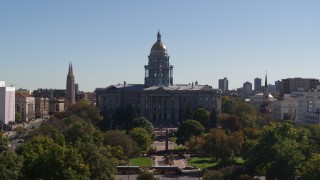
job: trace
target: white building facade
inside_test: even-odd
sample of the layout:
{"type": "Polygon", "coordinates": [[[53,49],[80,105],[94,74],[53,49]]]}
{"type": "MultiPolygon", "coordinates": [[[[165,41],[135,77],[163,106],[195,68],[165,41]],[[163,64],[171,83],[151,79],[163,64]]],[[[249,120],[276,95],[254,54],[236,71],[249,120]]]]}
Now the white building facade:
{"type": "Polygon", "coordinates": [[[301,96],[299,98],[298,96],[297,116],[295,122],[299,125],[303,125],[318,124],[320,123],[319,119],[320,113],[320,87],[318,86],[317,85],[317,89],[313,91],[307,92],[303,92],[301,96]]]}
{"type": "Polygon", "coordinates": [[[298,102],[297,98],[293,97],[290,96],[292,95],[285,95],[283,100],[279,100],[275,101],[271,104],[272,111],[272,115],[273,119],[278,120],[293,120],[296,118],[297,108],[297,102],[298,102]]]}
{"type": "Polygon", "coordinates": [[[0,123],[3,128],[3,125],[8,125],[10,121],[11,122],[14,122],[15,120],[15,88],[13,87],[6,87],[4,81],[0,81],[0,123]]]}

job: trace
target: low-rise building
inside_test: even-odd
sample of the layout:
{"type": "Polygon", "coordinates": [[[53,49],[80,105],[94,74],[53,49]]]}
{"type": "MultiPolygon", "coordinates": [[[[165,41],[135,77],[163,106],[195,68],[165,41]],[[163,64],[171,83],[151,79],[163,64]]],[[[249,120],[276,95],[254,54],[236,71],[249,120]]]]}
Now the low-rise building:
{"type": "Polygon", "coordinates": [[[61,99],[55,99],[49,100],[49,114],[52,115],[57,113],[60,112],[64,111],[64,102],[65,102],[63,98],[59,98],[61,99]]]}
{"type": "Polygon", "coordinates": [[[319,124],[320,122],[320,86],[316,86],[318,87],[313,91],[305,92],[301,93],[303,94],[297,98],[298,103],[297,107],[297,116],[295,121],[297,125],[302,125],[319,124]]]}
{"type": "Polygon", "coordinates": [[[91,105],[96,106],[96,94],[91,92],[78,92],[78,94],[76,94],[76,101],[78,102],[82,100],[83,99],[87,100],[91,105]]]}
{"type": "Polygon", "coordinates": [[[102,114],[115,113],[117,108],[131,106],[138,116],[142,116],[145,117],[157,127],[167,127],[176,126],[181,122],[186,110],[190,108],[194,110],[200,107],[210,111],[214,108],[216,111],[220,111],[221,104],[220,103],[221,90],[212,88],[206,85],[180,84],[169,86],[158,86],[146,87],[140,84],[127,84],[123,84],[113,85],[106,88],[98,88],[94,91],[97,95],[97,107],[99,107],[102,114]]]}
{"type": "Polygon", "coordinates": [[[24,89],[20,88],[16,90],[16,94],[24,94],[31,95],[31,91],[27,89],[24,89]]]}
{"type": "Polygon", "coordinates": [[[272,111],[272,115],[273,119],[278,120],[295,120],[297,111],[297,98],[293,97],[290,95],[285,95],[283,100],[278,100],[274,101],[271,105],[272,111]]]}
{"type": "Polygon", "coordinates": [[[36,97],[35,100],[35,114],[36,118],[44,118],[48,116],[49,114],[49,98],[43,97],[36,97]]]}
{"type": "Polygon", "coordinates": [[[35,98],[29,95],[25,94],[16,94],[15,96],[16,112],[20,113],[23,121],[29,121],[35,119],[35,98]]]}

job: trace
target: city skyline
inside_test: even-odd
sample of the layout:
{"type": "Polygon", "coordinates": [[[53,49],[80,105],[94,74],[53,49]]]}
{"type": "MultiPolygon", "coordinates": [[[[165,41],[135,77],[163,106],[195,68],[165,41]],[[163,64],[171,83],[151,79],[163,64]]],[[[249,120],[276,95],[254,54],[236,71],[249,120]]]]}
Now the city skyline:
{"type": "Polygon", "coordinates": [[[1,64],[0,79],[19,88],[26,88],[32,90],[39,88],[45,88],[64,89],[67,72],[67,65],[71,60],[74,67],[75,83],[79,84],[79,90],[92,91],[98,87],[105,87],[125,81],[129,84],[141,84],[144,80],[143,66],[147,63],[151,45],[156,41],[156,32],[160,30],[163,42],[167,46],[171,63],[175,67],[173,83],[189,83],[197,81],[201,84],[208,84],[218,89],[218,79],[227,77],[229,81],[229,89],[241,87],[244,82],[248,81],[252,83],[256,77],[263,79],[268,68],[268,82],[273,84],[277,80],[298,77],[319,79],[319,75],[315,73],[319,64],[320,33],[320,3],[316,1],[274,1],[262,2],[250,1],[232,2],[204,1],[200,3],[163,1],[161,4],[147,1],[131,2],[111,2],[97,1],[88,3],[84,1],[57,1],[53,2],[31,1],[27,2],[0,2],[0,20],[2,24],[0,30],[0,54],[1,64]]]}

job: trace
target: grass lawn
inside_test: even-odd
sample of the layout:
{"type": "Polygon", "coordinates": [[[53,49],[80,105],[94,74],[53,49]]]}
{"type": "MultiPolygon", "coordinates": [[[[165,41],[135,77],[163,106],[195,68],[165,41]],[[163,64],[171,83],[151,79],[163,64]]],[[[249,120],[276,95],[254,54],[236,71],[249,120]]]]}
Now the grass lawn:
{"type": "Polygon", "coordinates": [[[239,157],[237,158],[235,159],[237,160],[235,160],[238,165],[243,165],[245,162],[246,161],[242,159],[244,158],[239,157]]]}
{"type": "Polygon", "coordinates": [[[175,145],[174,148],[174,150],[186,150],[187,148],[185,146],[181,145],[175,145]]]}
{"type": "Polygon", "coordinates": [[[200,169],[204,168],[206,169],[210,168],[209,169],[214,167],[215,166],[216,166],[220,163],[212,161],[210,158],[203,158],[193,157],[195,158],[191,158],[189,161],[189,165],[192,166],[196,167],[197,168],[202,168],[200,169]]]}
{"type": "Polygon", "coordinates": [[[152,163],[151,165],[151,159],[148,157],[139,157],[137,158],[133,158],[129,159],[131,167],[132,166],[138,166],[151,167],[152,163]]]}
{"type": "Polygon", "coordinates": [[[170,141],[176,143],[177,137],[173,136],[174,137],[170,137],[169,140],[170,141]]]}

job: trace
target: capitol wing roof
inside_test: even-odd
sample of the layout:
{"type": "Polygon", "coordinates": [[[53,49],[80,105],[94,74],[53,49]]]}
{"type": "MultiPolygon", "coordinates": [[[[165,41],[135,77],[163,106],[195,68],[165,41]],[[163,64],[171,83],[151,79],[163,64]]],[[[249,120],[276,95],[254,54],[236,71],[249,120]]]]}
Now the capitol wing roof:
{"type": "Polygon", "coordinates": [[[145,87],[145,85],[143,84],[118,84],[116,85],[111,85],[105,88],[97,88],[96,91],[111,90],[117,90],[134,91],[140,90],[147,91],[196,91],[200,90],[205,91],[209,91],[216,90],[211,87],[207,85],[200,85],[182,84],[175,84],[171,86],[157,86],[145,87]]]}
{"type": "Polygon", "coordinates": [[[164,90],[171,91],[169,90],[173,91],[175,90],[180,91],[184,91],[188,90],[192,91],[197,90],[213,90],[212,88],[206,85],[199,85],[183,84],[175,84],[171,86],[153,86],[143,89],[146,90],[164,90]]]}
{"type": "Polygon", "coordinates": [[[148,87],[143,90],[149,91],[152,90],[177,90],[175,89],[170,86],[150,86],[152,87],[148,87]]]}

